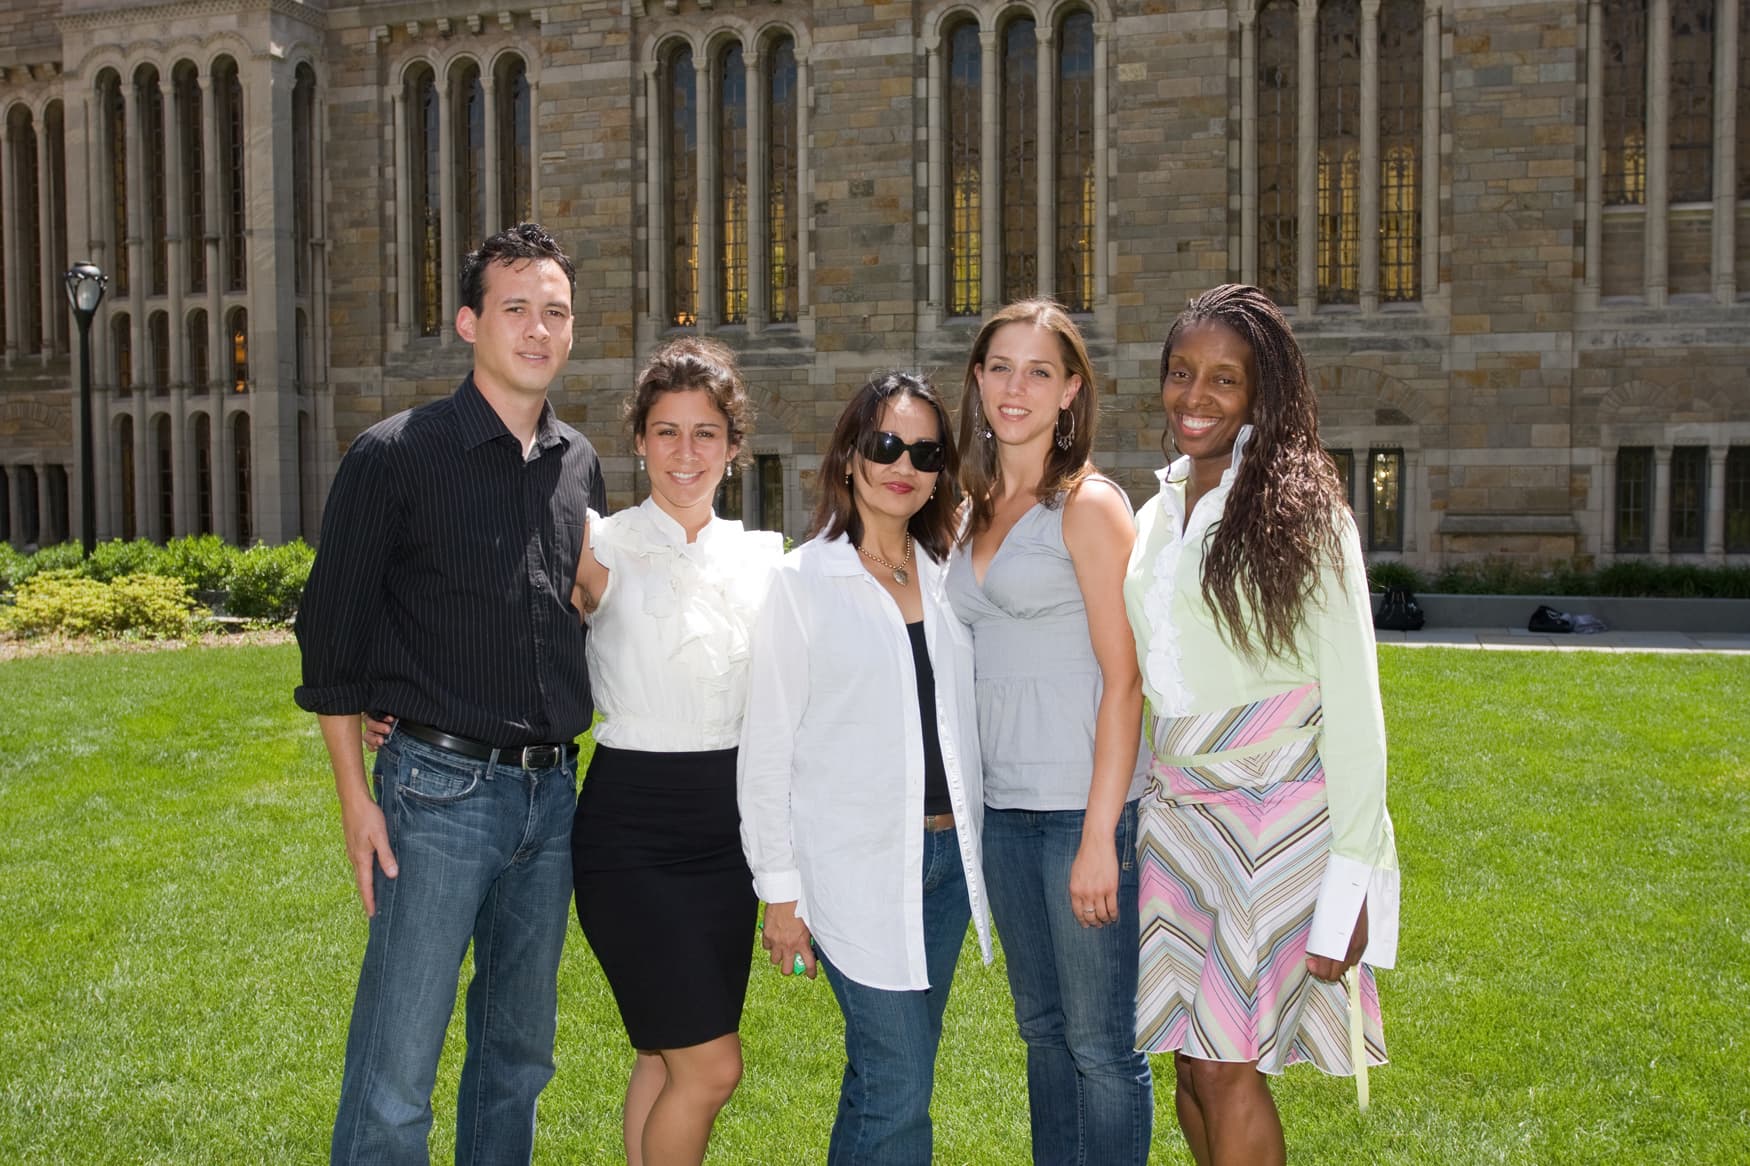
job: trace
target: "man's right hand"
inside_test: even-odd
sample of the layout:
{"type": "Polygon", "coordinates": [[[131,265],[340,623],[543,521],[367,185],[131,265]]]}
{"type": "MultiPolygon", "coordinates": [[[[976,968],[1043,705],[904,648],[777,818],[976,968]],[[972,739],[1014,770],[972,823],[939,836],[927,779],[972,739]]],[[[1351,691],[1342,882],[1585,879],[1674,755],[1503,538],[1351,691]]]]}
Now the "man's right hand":
{"type": "Polygon", "coordinates": [[[344,841],[348,857],[354,869],[358,893],[367,917],[375,914],[374,866],[380,863],[387,878],[396,878],[398,866],[389,843],[384,815],[370,792],[358,741],[359,719],[355,716],[321,714],[318,720],[335,775],[336,789],[340,804],[344,841]]]}
{"type": "Polygon", "coordinates": [[[386,877],[397,878],[398,866],[387,837],[386,822],[380,807],[367,797],[361,803],[349,805],[345,799],[342,803],[342,821],[345,844],[349,860],[354,868],[358,892],[367,917],[375,915],[374,880],[374,865],[380,861],[386,877]]]}

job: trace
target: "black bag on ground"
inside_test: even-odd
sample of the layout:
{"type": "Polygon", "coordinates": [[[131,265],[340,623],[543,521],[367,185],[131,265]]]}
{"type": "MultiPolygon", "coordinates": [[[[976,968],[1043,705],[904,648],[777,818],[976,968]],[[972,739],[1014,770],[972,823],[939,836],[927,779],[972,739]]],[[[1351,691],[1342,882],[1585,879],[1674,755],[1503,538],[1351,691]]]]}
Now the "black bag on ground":
{"type": "Polygon", "coordinates": [[[1389,586],[1384,591],[1380,605],[1374,616],[1374,627],[1381,630],[1409,631],[1422,629],[1425,622],[1425,614],[1413,594],[1408,588],[1400,586],[1389,586]]]}
{"type": "Polygon", "coordinates": [[[1546,605],[1539,605],[1532,614],[1528,622],[1528,631],[1535,633],[1555,633],[1562,634],[1574,632],[1574,618],[1568,614],[1546,605]]]}

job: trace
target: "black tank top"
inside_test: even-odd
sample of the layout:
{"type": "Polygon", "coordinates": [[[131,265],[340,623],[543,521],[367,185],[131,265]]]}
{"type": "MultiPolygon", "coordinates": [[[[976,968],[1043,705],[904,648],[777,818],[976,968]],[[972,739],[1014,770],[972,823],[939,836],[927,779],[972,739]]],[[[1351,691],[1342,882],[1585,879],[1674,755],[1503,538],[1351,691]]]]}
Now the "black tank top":
{"type": "Polygon", "coordinates": [[[923,621],[906,624],[914,659],[923,738],[925,766],[924,811],[928,815],[948,813],[953,809],[948,788],[941,748],[936,708],[934,674],[928,651],[923,621]]]}

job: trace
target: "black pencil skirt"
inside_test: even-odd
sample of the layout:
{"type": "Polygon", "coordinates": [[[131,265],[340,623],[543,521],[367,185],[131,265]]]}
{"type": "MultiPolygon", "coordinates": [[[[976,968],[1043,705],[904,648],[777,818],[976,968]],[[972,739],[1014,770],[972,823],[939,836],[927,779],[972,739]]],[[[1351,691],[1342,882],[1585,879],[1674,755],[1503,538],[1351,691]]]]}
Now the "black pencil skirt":
{"type": "Polygon", "coordinates": [[[644,1050],[690,1047],[738,1030],[749,977],[757,901],[741,846],[735,784],[736,749],[671,754],[597,747],[580,791],[572,838],[576,911],[584,933],[609,982],[632,1046],[644,1050]]]}

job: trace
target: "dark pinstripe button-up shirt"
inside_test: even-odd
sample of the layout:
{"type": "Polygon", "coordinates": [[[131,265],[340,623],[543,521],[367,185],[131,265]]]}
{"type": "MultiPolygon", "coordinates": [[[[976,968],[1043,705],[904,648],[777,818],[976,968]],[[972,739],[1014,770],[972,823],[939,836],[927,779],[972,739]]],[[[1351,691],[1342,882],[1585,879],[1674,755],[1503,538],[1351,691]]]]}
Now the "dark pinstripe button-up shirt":
{"type": "Polygon", "coordinates": [[[598,457],[587,439],[544,407],[529,459],[468,376],[452,396],[390,417],[362,433],[342,459],[323,517],[320,548],[298,612],[296,631],[303,654],[303,682],[294,695],[300,707],[322,715],[381,711],[502,747],[573,739],[589,727],[593,712],[579,615],[569,600],[589,506],[606,510],[598,457]]]}

